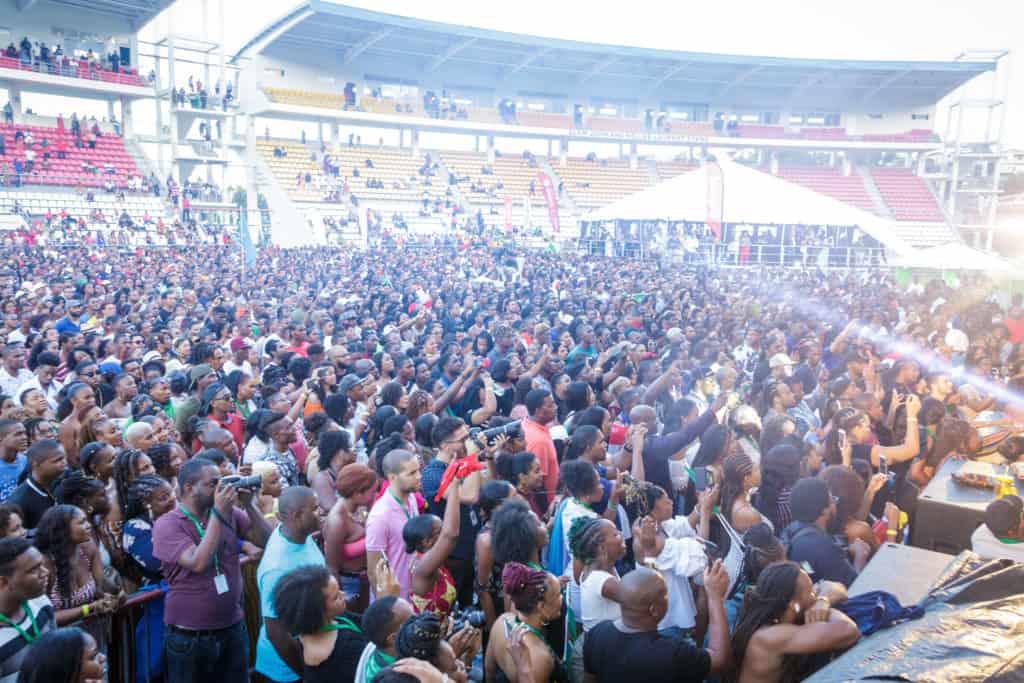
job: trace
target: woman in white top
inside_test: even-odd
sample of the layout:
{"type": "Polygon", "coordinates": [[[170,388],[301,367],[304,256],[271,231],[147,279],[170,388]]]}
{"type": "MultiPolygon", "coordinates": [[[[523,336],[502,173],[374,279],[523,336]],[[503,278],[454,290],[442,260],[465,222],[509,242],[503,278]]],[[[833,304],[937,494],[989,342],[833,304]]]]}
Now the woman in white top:
{"type": "Polygon", "coordinates": [[[575,567],[574,572],[581,588],[581,621],[586,632],[602,621],[618,619],[622,616],[619,602],[619,577],[614,564],[626,554],[625,540],[615,524],[605,519],[580,517],[575,521],[569,535],[575,567]]]}

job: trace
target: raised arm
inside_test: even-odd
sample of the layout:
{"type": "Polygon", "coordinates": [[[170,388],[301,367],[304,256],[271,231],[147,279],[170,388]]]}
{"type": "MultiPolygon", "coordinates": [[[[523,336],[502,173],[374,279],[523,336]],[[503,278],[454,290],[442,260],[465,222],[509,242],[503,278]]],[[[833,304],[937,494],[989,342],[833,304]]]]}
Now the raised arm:
{"type": "Polygon", "coordinates": [[[414,573],[414,581],[420,581],[433,575],[443,564],[454,548],[458,539],[460,528],[460,480],[454,477],[445,495],[447,501],[440,536],[433,546],[423,554],[416,566],[414,573]]]}

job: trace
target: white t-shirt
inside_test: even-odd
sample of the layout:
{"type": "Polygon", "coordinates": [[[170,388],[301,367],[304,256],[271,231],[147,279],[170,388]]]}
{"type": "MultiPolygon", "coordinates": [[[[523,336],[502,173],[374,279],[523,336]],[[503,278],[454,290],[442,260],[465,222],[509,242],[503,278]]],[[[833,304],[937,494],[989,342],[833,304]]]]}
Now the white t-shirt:
{"type": "Polygon", "coordinates": [[[689,579],[702,575],[707,563],[703,547],[686,517],[679,516],[662,523],[661,527],[667,536],[663,549],[656,559],[656,566],[662,573],[668,585],[669,603],[667,612],[659,624],[659,629],[674,627],[689,629],[695,626],[696,609],[689,579]]]}
{"type": "Polygon", "coordinates": [[[996,538],[987,525],[983,523],[972,533],[971,540],[972,550],[983,558],[990,559],[1007,559],[1017,562],[1024,562],[1024,543],[1018,542],[1005,542],[996,538]]]}
{"type": "Polygon", "coordinates": [[[581,583],[581,613],[580,617],[585,631],[589,630],[594,626],[602,621],[615,620],[621,617],[621,607],[618,603],[607,598],[602,595],[602,589],[607,579],[618,579],[617,573],[611,573],[601,570],[591,570],[581,583]]]}
{"type": "Polygon", "coordinates": [[[580,517],[595,517],[599,516],[589,507],[582,505],[575,498],[571,498],[563,505],[561,514],[563,542],[568,558],[563,574],[570,579],[567,588],[567,594],[570,601],[570,605],[576,614],[581,614],[580,593],[580,586],[575,580],[573,572],[573,558],[569,541],[569,534],[574,520],[580,517]]]}

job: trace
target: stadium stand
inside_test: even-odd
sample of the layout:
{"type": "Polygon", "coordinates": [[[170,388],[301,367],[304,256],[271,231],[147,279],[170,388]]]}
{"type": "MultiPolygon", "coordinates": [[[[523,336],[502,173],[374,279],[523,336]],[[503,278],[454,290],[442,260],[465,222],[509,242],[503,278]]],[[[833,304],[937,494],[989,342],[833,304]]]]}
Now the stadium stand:
{"type": "Polygon", "coordinates": [[[104,60],[91,51],[76,51],[73,55],[64,54],[57,45],[53,50],[48,45],[42,48],[36,37],[25,36],[16,47],[12,41],[0,54],[0,69],[9,69],[25,71],[125,85],[144,87],[148,85],[138,74],[136,68],[112,61],[113,53],[104,60]]]}
{"type": "Polygon", "coordinates": [[[785,180],[847,203],[865,211],[876,213],[877,209],[865,186],[863,178],[854,171],[848,176],[843,176],[840,169],[815,166],[780,166],[778,176],[785,180]]]}
{"type": "Polygon", "coordinates": [[[0,167],[9,178],[8,182],[14,182],[16,161],[26,165],[29,150],[34,154],[33,169],[22,173],[20,183],[28,184],[104,187],[109,180],[116,187],[125,187],[131,177],[139,174],[135,162],[125,148],[123,140],[115,134],[101,132],[95,141],[95,148],[89,148],[88,138],[93,120],[82,122],[81,146],[76,146],[77,138],[67,126],[62,133],[58,128],[45,126],[0,124],[0,133],[5,139],[7,154],[0,161],[0,167]],[[15,137],[19,132],[32,138],[31,147],[25,145],[21,136],[16,142],[15,137]],[[65,158],[58,158],[63,151],[65,158]]]}
{"type": "Polygon", "coordinates": [[[534,195],[540,197],[540,189],[536,179],[544,159],[537,158],[538,167],[531,167],[526,159],[521,156],[496,156],[492,163],[488,163],[486,154],[473,152],[456,152],[444,151],[439,154],[446,166],[460,181],[458,186],[470,203],[491,203],[496,200],[503,202],[506,195],[510,196],[516,204],[523,203],[524,197],[530,194],[530,183],[534,181],[534,195]],[[494,172],[488,174],[482,173],[485,166],[494,172]],[[474,185],[484,191],[473,191],[474,185]]]}
{"type": "Polygon", "coordinates": [[[630,169],[628,161],[611,159],[590,161],[583,159],[568,158],[565,166],[555,166],[555,171],[561,178],[564,184],[564,190],[580,207],[593,208],[617,200],[648,187],[651,183],[651,176],[646,168],[630,169]]]}
{"type": "Polygon", "coordinates": [[[517,120],[519,125],[531,127],[562,129],[570,128],[572,121],[570,116],[566,114],[562,114],[543,112],[537,112],[526,110],[517,112],[517,120]]]}
{"type": "Polygon", "coordinates": [[[281,88],[264,87],[263,91],[271,101],[284,104],[341,109],[345,107],[345,95],[302,90],[281,88]]]}
{"type": "Polygon", "coordinates": [[[881,195],[898,221],[942,222],[945,218],[925,180],[915,175],[910,168],[871,168],[870,173],[881,195]]]}

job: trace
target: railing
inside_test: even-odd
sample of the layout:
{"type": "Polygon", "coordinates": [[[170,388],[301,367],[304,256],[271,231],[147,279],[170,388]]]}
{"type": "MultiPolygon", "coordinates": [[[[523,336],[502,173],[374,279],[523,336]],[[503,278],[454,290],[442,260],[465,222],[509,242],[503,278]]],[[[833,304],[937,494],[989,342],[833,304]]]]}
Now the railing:
{"type": "Polygon", "coordinates": [[[708,265],[744,267],[759,266],[832,269],[867,268],[886,267],[888,263],[886,249],[882,247],[835,246],[804,246],[755,244],[747,245],[701,242],[695,251],[687,251],[681,248],[667,249],[636,240],[607,240],[581,239],[578,244],[579,250],[592,255],[625,258],[652,259],[663,259],[670,262],[692,265],[708,265]]]}
{"type": "MultiPolygon", "coordinates": [[[[0,156],[0,187],[18,188],[29,185],[43,185],[77,187],[102,188],[106,187],[108,180],[114,189],[127,191],[131,189],[129,185],[129,178],[123,171],[115,169],[111,172],[104,168],[97,167],[95,172],[82,170],[81,174],[72,176],[42,172],[42,154],[38,154],[32,171],[22,170],[19,174],[0,156]],[[5,173],[2,167],[6,164],[8,168],[5,173]]],[[[131,190],[144,194],[148,194],[143,190],[131,190]]],[[[52,155],[56,160],[56,151],[52,155]]]]}
{"type": "Polygon", "coordinates": [[[53,62],[26,61],[18,57],[0,56],[0,68],[13,69],[57,76],[140,87],[148,87],[147,83],[142,80],[133,70],[114,72],[98,67],[96,62],[91,63],[84,60],[70,59],[65,62],[62,57],[53,62]]]}

